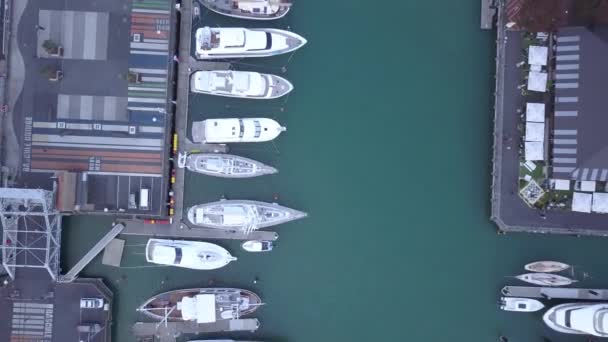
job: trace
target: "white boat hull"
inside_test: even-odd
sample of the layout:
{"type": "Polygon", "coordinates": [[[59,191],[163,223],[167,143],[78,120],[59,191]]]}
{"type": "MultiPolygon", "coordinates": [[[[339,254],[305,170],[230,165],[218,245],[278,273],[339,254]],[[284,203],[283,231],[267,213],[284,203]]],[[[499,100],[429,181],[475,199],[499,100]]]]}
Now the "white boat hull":
{"type": "MultiPolygon", "coordinates": [[[[241,30],[246,34],[249,32],[260,32],[265,33],[270,36],[268,40],[272,46],[265,49],[247,49],[246,47],[232,48],[203,48],[204,44],[205,28],[200,28],[195,32],[196,40],[196,57],[200,60],[226,59],[243,58],[266,57],[274,56],[292,52],[302,47],[307,43],[306,39],[295,33],[283,30],[266,28],[259,29],[255,28],[230,28],[230,30],[241,30]]],[[[221,32],[222,28],[214,28],[210,30],[221,32]]]]}
{"type": "Polygon", "coordinates": [[[227,154],[201,153],[189,155],[186,160],[186,167],[190,171],[215,177],[230,178],[248,178],[277,173],[276,169],[257,161],[248,158],[227,154]]]}
{"type": "Polygon", "coordinates": [[[500,308],[505,311],[524,312],[535,312],[540,310],[544,308],[544,304],[537,300],[528,298],[512,297],[501,297],[501,304],[500,308]]]}
{"type": "Polygon", "coordinates": [[[256,99],[266,99],[266,100],[279,98],[291,92],[295,88],[289,81],[282,77],[276,75],[242,71],[216,70],[214,71],[198,71],[193,73],[191,77],[191,91],[197,93],[226,97],[256,99]],[[235,74],[248,74],[257,80],[257,83],[239,87],[231,82],[235,74]],[[215,77],[213,85],[209,83],[209,77],[215,77]],[[215,80],[218,79],[225,78],[225,80],[215,80]]]}
{"type": "Polygon", "coordinates": [[[306,213],[279,205],[275,203],[269,203],[257,201],[243,200],[223,200],[221,201],[198,205],[189,208],[187,215],[189,220],[193,225],[202,227],[231,230],[241,230],[248,232],[288,222],[306,217],[306,213]]]}
{"type": "Polygon", "coordinates": [[[552,273],[564,271],[570,267],[570,265],[564,263],[553,261],[536,261],[538,262],[533,262],[526,265],[524,267],[527,271],[541,273],[552,273]]]}
{"type": "Polygon", "coordinates": [[[211,243],[195,241],[156,239],[149,239],[146,248],[146,260],[151,263],[200,270],[209,270],[218,269],[225,266],[236,259],[224,248],[211,243]]]}
{"type": "MultiPolygon", "coordinates": [[[[292,5],[279,6],[276,11],[271,11],[270,13],[261,11],[255,12],[254,11],[240,12],[224,2],[215,0],[201,0],[201,3],[208,9],[216,13],[234,18],[265,21],[279,19],[284,17],[289,11],[292,5]]],[[[267,8],[271,3],[266,3],[267,8]]]]}
{"type": "Polygon", "coordinates": [[[547,326],[556,331],[567,334],[590,335],[601,337],[608,337],[608,332],[605,326],[605,319],[596,322],[596,316],[604,316],[608,314],[608,303],[565,303],[550,308],[543,316],[543,320],[547,326]],[[603,331],[597,328],[603,327],[603,331]]]}
{"type": "Polygon", "coordinates": [[[273,247],[273,243],[274,242],[270,241],[249,240],[242,243],[241,246],[245,251],[256,253],[261,253],[268,252],[272,251],[273,247]]]}
{"type": "Polygon", "coordinates": [[[570,285],[577,281],[566,277],[554,274],[546,273],[526,273],[528,274],[517,275],[516,278],[525,282],[541,286],[565,286],[570,285]]]}

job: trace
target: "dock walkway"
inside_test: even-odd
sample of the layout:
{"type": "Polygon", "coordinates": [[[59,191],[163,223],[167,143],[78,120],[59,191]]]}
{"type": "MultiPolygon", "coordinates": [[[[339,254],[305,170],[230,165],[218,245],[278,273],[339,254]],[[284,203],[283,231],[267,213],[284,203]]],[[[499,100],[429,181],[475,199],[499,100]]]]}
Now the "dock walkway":
{"type": "Polygon", "coordinates": [[[248,331],[254,332],[259,328],[260,324],[258,319],[247,319],[225,320],[207,324],[200,324],[185,322],[169,322],[165,323],[153,322],[138,322],[133,325],[132,332],[138,338],[156,336],[163,342],[174,342],[183,334],[193,334],[212,333],[225,332],[248,331]]]}
{"type": "Polygon", "coordinates": [[[93,258],[97,256],[108,244],[112,242],[115,237],[122,232],[125,227],[122,223],[118,223],[101,239],[93,246],[93,248],[86,253],[77,264],[72,267],[66,274],[59,277],[60,282],[71,282],[75,280],[78,274],[87,265],[91,262],[93,258]]]}
{"type": "Polygon", "coordinates": [[[194,227],[190,227],[187,223],[183,222],[180,224],[147,224],[139,220],[126,221],[126,226],[122,233],[126,235],[133,235],[163,237],[188,238],[201,239],[223,239],[246,240],[268,240],[273,241],[277,239],[278,235],[276,232],[259,230],[247,234],[239,230],[227,230],[206,228],[194,227]]]}
{"type": "Polygon", "coordinates": [[[541,298],[548,299],[567,299],[590,300],[596,300],[600,301],[604,300],[608,300],[608,290],[606,289],[567,288],[545,287],[521,286],[506,286],[500,291],[504,296],[511,297],[541,298]]]}
{"type": "Polygon", "coordinates": [[[494,18],[497,11],[496,6],[494,0],[481,0],[481,19],[480,28],[486,30],[491,30],[493,27],[494,18]]]}

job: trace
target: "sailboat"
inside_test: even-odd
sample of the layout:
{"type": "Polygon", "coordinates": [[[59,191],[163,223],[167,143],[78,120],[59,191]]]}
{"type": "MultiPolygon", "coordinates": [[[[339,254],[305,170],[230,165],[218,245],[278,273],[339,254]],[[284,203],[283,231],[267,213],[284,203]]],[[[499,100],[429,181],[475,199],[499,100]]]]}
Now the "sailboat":
{"type": "Polygon", "coordinates": [[[173,321],[181,321],[201,323],[212,323],[223,320],[228,320],[237,319],[251,314],[259,308],[263,304],[259,296],[253,292],[248,290],[233,288],[193,288],[191,289],[175,290],[159,294],[151,298],[139,307],[138,311],[142,313],[149,318],[162,322],[173,321]]]}
{"type": "Polygon", "coordinates": [[[268,203],[259,201],[243,200],[222,200],[220,201],[197,205],[189,208],[187,215],[190,222],[197,226],[220,229],[232,230],[239,229],[248,233],[254,230],[284,223],[306,217],[306,213],[279,205],[275,203],[268,203]]]}
{"type": "Polygon", "coordinates": [[[529,263],[523,267],[528,271],[532,272],[547,273],[551,273],[560,272],[570,268],[570,265],[561,262],[553,261],[539,261],[535,262],[529,263]]]}
{"type": "Polygon", "coordinates": [[[543,286],[566,286],[578,281],[563,276],[554,274],[546,273],[529,273],[516,276],[517,279],[533,284],[543,286]]]}
{"type": "Polygon", "coordinates": [[[211,176],[227,178],[247,178],[277,173],[277,170],[260,162],[247,158],[229,154],[203,153],[189,154],[185,160],[184,166],[191,171],[211,176]]]}
{"type": "Polygon", "coordinates": [[[230,1],[224,0],[199,0],[205,7],[214,12],[228,16],[242,19],[269,20],[278,19],[284,17],[289,11],[292,5],[291,1],[285,0],[234,0],[230,1]]]}

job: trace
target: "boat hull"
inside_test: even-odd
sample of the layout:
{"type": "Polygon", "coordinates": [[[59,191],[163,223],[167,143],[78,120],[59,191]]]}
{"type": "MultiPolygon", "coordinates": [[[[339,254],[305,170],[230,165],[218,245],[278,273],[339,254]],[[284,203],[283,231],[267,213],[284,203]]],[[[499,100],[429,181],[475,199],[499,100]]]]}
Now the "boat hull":
{"type": "Polygon", "coordinates": [[[272,251],[272,250],[274,246],[272,241],[266,241],[250,240],[242,243],[241,246],[245,251],[255,253],[263,253],[272,251]]]}
{"type": "Polygon", "coordinates": [[[535,312],[540,310],[544,308],[544,304],[537,300],[528,298],[512,297],[501,297],[501,304],[500,308],[505,311],[522,312],[535,312]]]}
{"type": "Polygon", "coordinates": [[[222,6],[222,4],[212,0],[200,0],[201,4],[210,10],[216,13],[234,18],[254,20],[266,21],[279,19],[285,16],[290,10],[291,6],[281,6],[277,12],[271,14],[267,14],[259,13],[261,14],[249,13],[237,12],[231,7],[226,5],[222,6]]]}
{"type": "Polygon", "coordinates": [[[558,313],[561,311],[572,310],[576,310],[588,307],[597,305],[598,304],[578,303],[565,303],[553,307],[548,310],[543,316],[543,320],[547,326],[554,330],[562,333],[582,335],[591,335],[603,337],[608,336],[605,334],[601,334],[594,330],[593,332],[589,331],[581,331],[564,325],[558,322],[558,313]]]}
{"type": "Polygon", "coordinates": [[[186,164],[186,168],[190,171],[210,176],[225,178],[249,178],[273,174],[279,172],[274,168],[260,162],[247,158],[234,155],[224,154],[202,153],[200,154],[192,154],[187,157],[186,164]],[[227,158],[232,160],[233,162],[252,165],[249,172],[244,172],[238,173],[232,172],[228,173],[224,172],[214,172],[208,169],[198,167],[199,163],[209,160],[211,158],[227,158]]]}
{"type": "Polygon", "coordinates": [[[197,47],[195,55],[197,59],[202,60],[230,59],[241,58],[253,58],[270,57],[290,53],[302,47],[307,43],[306,39],[295,33],[288,31],[276,29],[271,29],[267,28],[263,29],[250,28],[242,30],[266,32],[265,33],[272,35],[271,41],[277,41],[282,38],[287,42],[287,46],[279,48],[264,50],[255,50],[234,52],[207,50],[205,50],[198,48],[202,33],[201,29],[197,30],[196,34],[196,41],[197,47]]]}
{"type": "Polygon", "coordinates": [[[202,227],[218,229],[233,230],[240,230],[244,229],[251,230],[264,228],[307,217],[306,213],[293,209],[281,206],[275,203],[269,203],[257,201],[245,200],[223,200],[194,206],[188,209],[188,219],[193,225],[202,227]],[[216,211],[218,215],[222,214],[222,208],[233,206],[234,207],[243,208],[248,211],[258,211],[263,210],[278,211],[284,213],[283,216],[273,219],[268,219],[264,221],[255,222],[255,227],[250,226],[251,222],[240,221],[233,223],[223,223],[204,222],[196,217],[198,208],[208,212],[212,211],[216,211]]]}
{"type": "Polygon", "coordinates": [[[536,261],[538,262],[533,262],[526,265],[523,267],[528,271],[532,272],[545,273],[552,273],[564,271],[570,267],[570,265],[564,263],[552,261],[536,261]]]}
{"type": "Polygon", "coordinates": [[[565,286],[570,285],[577,281],[566,277],[554,274],[546,273],[529,273],[516,276],[517,279],[533,284],[543,286],[565,286]]]}
{"type": "MultiPolygon", "coordinates": [[[[215,90],[208,90],[202,89],[196,86],[196,73],[207,72],[209,71],[197,71],[191,75],[191,91],[195,93],[226,97],[251,99],[270,100],[279,98],[286,95],[292,91],[295,87],[289,81],[282,77],[270,74],[262,74],[268,84],[266,86],[263,93],[259,95],[250,95],[225,91],[215,90]]],[[[222,70],[221,72],[230,72],[228,71],[222,70]]]]}
{"type": "MultiPolygon", "coordinates": [[[[144,304],[140,306],[139,311],[147,317],[157,321],[163,321],[165,318],[164,312],[174,309],[165,317],[169,321],[185,321],[181,315],[181,311],[176,308],[178,303],[185,297],[192,297],[201,294],[213,294],[217,295],[236,294],[249,298],[250,307],[246,310],[239,311],[239,316],[242,317],[249,315],[256,311],[262,303],[261,298],[253,292],[248,290],[232,288],[193,288],[170,291],[159,294],[147,300],[144,304]]],[[[217,320],[226,320],[220,316],[217,320]]]]}
{"type": "MultiPolygon", "coordinates": [[[[149,239],[146,248],[146,260],[151,263],[170,266],[199,270],[212,270],[221,268],[227,265],[232,261],[237,260],[227,250],[220,246],[210,243],[198,241],[172,240],[159,239],[149,239]],[[180,253],[177,261],[167,260],[161,256],[159,260],[158,247],[175,248],[180,248],[180,253]],[[216,258],[206,260],[195,257],[197,256],[192,257],[193,254],[200,255],[210,255],[216,258]]],[[[170,259],[176,258],[174,255],[170,255],[170,259]]]]}

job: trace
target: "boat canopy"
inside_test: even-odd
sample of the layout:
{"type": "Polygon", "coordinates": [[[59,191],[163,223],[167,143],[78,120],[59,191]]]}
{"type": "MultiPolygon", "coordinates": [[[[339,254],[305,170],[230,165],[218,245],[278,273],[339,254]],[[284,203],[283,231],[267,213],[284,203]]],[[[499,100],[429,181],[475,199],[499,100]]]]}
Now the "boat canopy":
{"type": "Polygon", "coordinates": [[[227,225],[234,225],[247,223],[249,221],[247,218],[248,214],[244,207],[240,206],[236,206],[232,205],[233,206],[225,206],[223,210],[224,212],[224,218],[223,222],[227,225]]]}
{"type": "Polygon", "coordinates": [[[170,247],[168,246],[157,245],[153,247],[152,256],[152,261],[163,264],[180,264],[182,257],[182,252],[181,248],[170,247]]]}
{"type": "Polygon", "coordinates": [[[220,172],[224,171],[224,169],[226,165],[224,158],[218,157],[208,157],[202,164],[202,166],[209,171],[220,172]]]}
{"type": "Polygon", "coordinates": [[[193,297],[183,297],[178,308],[182,313],[182,318],[187,321],[191,321],[196,320],[197,323],[212,323],[216,321],[216,303],[214,294],[200,294],[193,297]]]}

